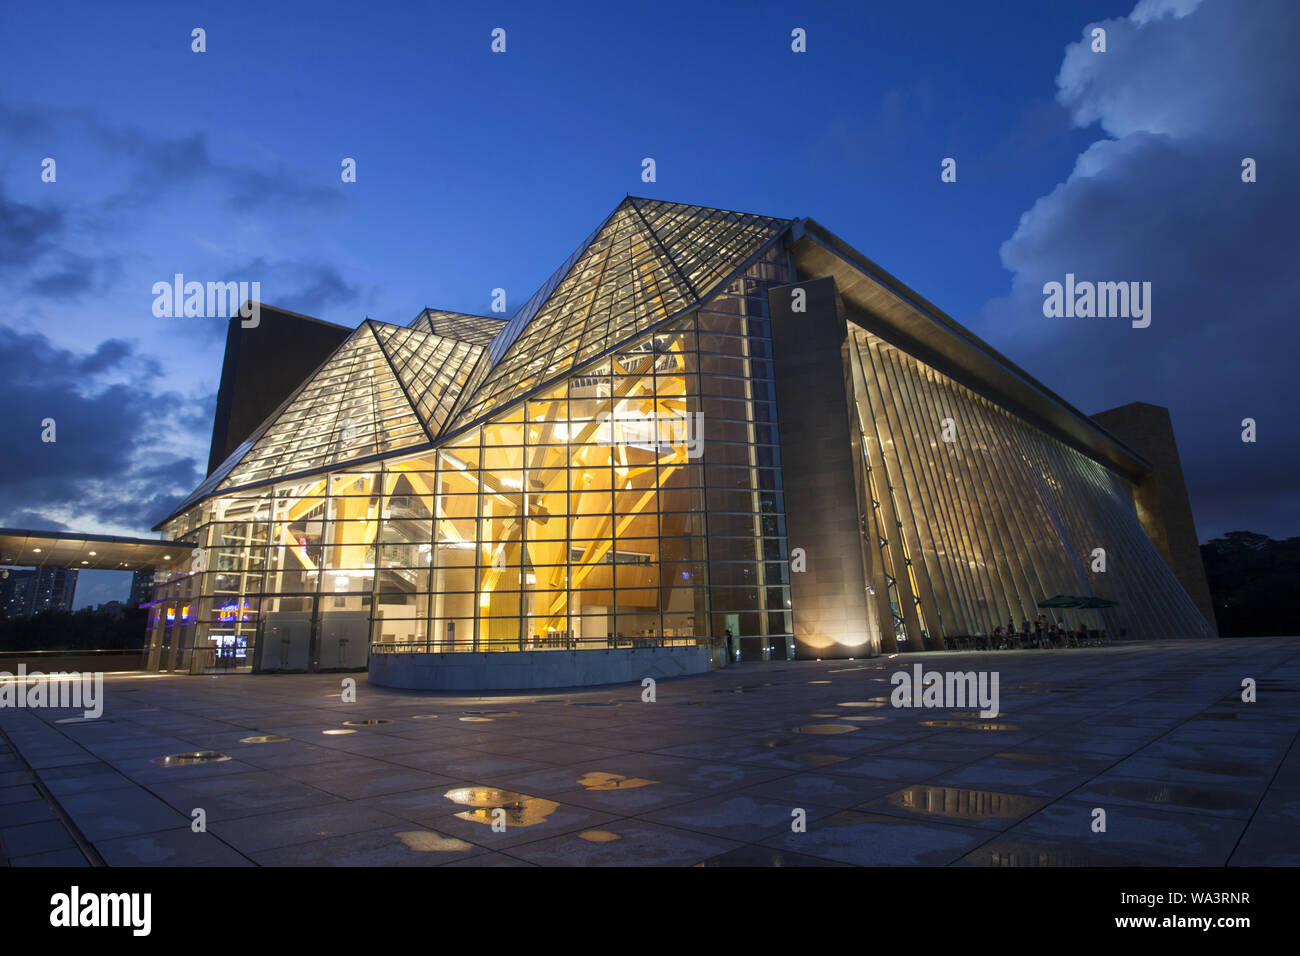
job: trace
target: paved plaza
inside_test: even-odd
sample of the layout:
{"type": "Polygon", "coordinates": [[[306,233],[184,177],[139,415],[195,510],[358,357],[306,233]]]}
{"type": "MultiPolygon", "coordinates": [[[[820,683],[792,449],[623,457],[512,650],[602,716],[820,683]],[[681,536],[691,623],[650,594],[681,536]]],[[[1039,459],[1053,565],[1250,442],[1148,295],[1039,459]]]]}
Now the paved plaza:
{"type": "Polygon", "coordinates": [[[1041,866],[1300,865],[1300,639],[1170,641],[1103,648],[900,655],[863,661],[744,664],[696,677],[659,682],[651,704],[637,685],[485,697],[403,692],[371,687],[363,674],[194,677],[138,674],[107,676],[103,718],[86,722],[69,710],[0,709],[0,861],[20,865],[506,866],[643,865],[767,866],[910,865],[1041,866]],[[972,711],[891,707],[890,675],[918,663],[928,671],[997,671],[1001,713],[987,720],[972,711]],[[1257,681],[1257,702],[1241,701],[1242,678],[1257,681]],[[356,703],[340,700],[344,677],[356,679],[356,703]],[[215,756],[163,764],[159,758],[200,752],[215,756]],[[194,810],[204,811],[206,833],[191,828],[194,810]],[[1105,833],[1092,830],[1097,808],[1105,810],[1105,833]]]}

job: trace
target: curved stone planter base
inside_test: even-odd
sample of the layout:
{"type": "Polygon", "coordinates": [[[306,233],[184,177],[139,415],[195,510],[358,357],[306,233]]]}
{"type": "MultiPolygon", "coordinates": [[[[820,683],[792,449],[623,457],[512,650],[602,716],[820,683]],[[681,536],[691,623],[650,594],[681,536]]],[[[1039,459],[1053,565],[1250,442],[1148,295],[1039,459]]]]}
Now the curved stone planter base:
{"type": "Polygon", "coordinates": [[[369,661],[369,681],[379,686],[423,690],[514,690],[571,687],[636,682],[648,677],[657,679],[705,673],[710,670],[709,648],[705,646],[656,648],[472,653],[425,653],[371,654],[369,661]]]}

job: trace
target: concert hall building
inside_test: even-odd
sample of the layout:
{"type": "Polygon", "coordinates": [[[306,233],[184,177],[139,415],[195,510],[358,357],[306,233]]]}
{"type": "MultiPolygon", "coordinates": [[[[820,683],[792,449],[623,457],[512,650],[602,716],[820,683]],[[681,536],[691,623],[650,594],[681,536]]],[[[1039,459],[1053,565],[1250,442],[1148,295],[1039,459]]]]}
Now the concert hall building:
{"type": "Polygon", "coordinates": [[[1213,618],[1169,418],[1163,409],[1137,403],[1090,419],[817,223],[626,197],[511,319],[425,309],[405,327],[368,319],[353,330],[263,305],[256,329],[230,320],[208,478],[154,530],[194,546],[184,561],[157,573],[148,667],[194,673],[223,668],[282,671],[370,669],[371,680],[403,687],[510,688],[608,682],[707,670],[730,642],[733,659],[847,658],[950,647],[1040,614],[1039,601],[1062,595],[1106,599],[1114,607],[1047,611],[1053,620],[1134,640],[1214,635],[1213,618]]]}

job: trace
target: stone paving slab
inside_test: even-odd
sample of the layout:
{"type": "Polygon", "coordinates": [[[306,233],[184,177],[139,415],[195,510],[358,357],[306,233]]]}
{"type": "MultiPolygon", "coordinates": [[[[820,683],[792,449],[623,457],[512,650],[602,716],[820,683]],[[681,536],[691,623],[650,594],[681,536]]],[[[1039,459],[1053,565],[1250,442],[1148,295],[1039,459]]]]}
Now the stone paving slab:
{"type": "Polygon", "coordinates": [[[902,655],[865,661],[745,664],[694,677],[659,681],[656,703],[641,703],[639,686],[486,696],[399,692],[358,683],[358,703],[341,701],[341,675],[106,675],[103,719],[59,724],[72,711],[0,709],[0,862],[18,865],[184,866],[602,866],[630,865],[777,866],[910,865],[1005,866],[1300,865],[1300,639],[1180,641],[1068,650],[902,655]],[[1001,680],[1000,714],[984,721],[969,709],[893,708],[889,675],[917,663],[937,671],[996,670],[1001,680]],[[213,750],[226,759],[166,766],[159,757],[213,750]],[[1242,677],[1258,681],[1258,702],[1240,701],[1242,677]],[[1089,826],[1097,808],[1107,811],[1104,834],[1089,826]],[[791,829],[795,810],[804,810],[806,830],[791,829]],[[190,825],[198,808],[206,819],[205,833],[190,825]]]}

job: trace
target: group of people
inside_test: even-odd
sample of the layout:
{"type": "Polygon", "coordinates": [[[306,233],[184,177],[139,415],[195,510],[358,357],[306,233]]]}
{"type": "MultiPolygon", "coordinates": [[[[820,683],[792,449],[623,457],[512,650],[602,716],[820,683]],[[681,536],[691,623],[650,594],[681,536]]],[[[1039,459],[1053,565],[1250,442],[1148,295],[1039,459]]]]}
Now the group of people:
{"type": "Polygon", "coordinates": [[[1069,630],[1064,623],[1049,622],[1045,615],[1039,615],[1032,623],[1025,617],[1018,632],[1013,619],[1009,618],[1005,626],[997,625],[991,635],[980,635],[975,638],[976,649],[1012,649],[1022,647],[1048,648],[1085,646],[1091,639],[1086,627],[1081,623],[1076,630],[1069,630]]]}

